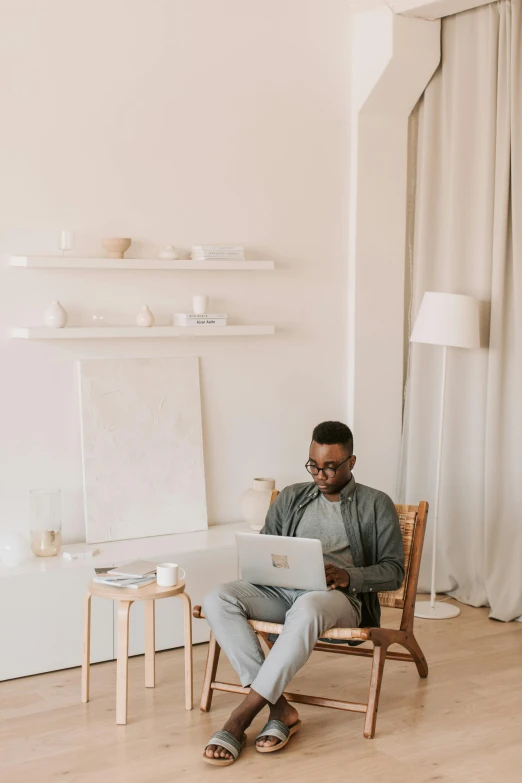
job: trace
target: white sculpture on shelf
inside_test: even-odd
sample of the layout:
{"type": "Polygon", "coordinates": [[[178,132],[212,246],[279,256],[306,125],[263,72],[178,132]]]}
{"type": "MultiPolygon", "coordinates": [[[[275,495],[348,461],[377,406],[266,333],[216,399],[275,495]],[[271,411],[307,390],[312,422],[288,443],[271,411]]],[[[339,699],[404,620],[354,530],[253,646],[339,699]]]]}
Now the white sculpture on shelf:
{"type": "Polygon", "coordinates": [[[178,254],[173,245],[166,245],[160,252],[157,257],[162,260],[178,260],[179,258],[178,254]]]}
{"type": "Polygon", "coordinates": [[[142,305],[140,308],[136,317],[136,322],[138,326],[143,327],[152,327],[155,321],[153,314],[147,305],[142,305]]]}
{"type": "Polygon", "coordinates": [[[54,300],[44,313],[44,322],[47,327],[54,328],[63,328],[67,325],[68,316],[67,312],[60,303],[58,300],[54,300]]]}

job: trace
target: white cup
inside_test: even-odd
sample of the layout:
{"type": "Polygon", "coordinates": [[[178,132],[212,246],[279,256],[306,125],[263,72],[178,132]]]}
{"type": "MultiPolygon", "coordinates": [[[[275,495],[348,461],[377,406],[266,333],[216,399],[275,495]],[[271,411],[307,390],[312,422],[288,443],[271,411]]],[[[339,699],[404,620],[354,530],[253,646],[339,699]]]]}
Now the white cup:
{"type": "Polygon", "coordinates": [[[197,315],[207,314],[208,297],[205,295],[193,295],[193,313],[197,315]]]}
{"type": "Polygon", "coordinates": [[[185,579],[185,571],[176,564],[172,563],[163,563],[157,565],[157,583],[159,586],[170,587],[177,586],[179,579],[179,571],[182,571],[181,579],[185,579]]]}

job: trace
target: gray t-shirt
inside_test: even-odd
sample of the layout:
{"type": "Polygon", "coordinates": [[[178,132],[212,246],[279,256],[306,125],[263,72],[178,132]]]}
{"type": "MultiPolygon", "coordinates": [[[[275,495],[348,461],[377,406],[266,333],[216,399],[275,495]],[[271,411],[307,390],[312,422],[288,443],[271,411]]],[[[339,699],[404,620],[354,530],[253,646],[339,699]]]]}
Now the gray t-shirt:
{"type": "MultiPolygon", "coordinates": [[[[302,518],[296,531],[296,537],[320,539],[325,564],[331,564],[344,569],[354,564],[341,511],[341,502],[331,502],[320,493],[316,498],[307,505],[302,518]]],[[[359,599],[354,596],[348,595],[349,601],[360,609],[361,603],[359,599]]]]}

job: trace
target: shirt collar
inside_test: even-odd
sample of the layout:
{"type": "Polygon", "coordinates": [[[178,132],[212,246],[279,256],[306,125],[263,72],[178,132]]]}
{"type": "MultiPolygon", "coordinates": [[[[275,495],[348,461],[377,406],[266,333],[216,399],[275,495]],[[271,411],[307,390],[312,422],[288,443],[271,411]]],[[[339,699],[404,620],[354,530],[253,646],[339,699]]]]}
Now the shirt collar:
{"type": "MultiPolygon", "coordinates": [[[[356,489],[356,484],[354,476],[352,475],[351,480],[343,489],[340,494],[340,498],[346,498],[351,501],[356,489]]],[[[312,484],[310,491],[307,496],[307,498],[315,497],[319,495],[319,491],[315,484],[312,484]]]]}
{"type": "Polygon", "coordinates": [[[345,498],[351,501],[355,492],[356,486],[355,478],[352,473],[350,482],[344,487],[340,494],[342,498],[345,498]]]}

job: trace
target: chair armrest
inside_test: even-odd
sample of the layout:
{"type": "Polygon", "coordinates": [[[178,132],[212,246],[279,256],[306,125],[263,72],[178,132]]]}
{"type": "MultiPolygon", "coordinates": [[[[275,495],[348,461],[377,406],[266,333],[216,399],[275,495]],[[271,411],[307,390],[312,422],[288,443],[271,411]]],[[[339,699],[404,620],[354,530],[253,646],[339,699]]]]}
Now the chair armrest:
{"type": "Polygon", "coordinates": [[[193,607],[193,611],[192,613],[194,618],[199,619],[206,619],[206,618],[204,614],[200,605],[196,605],[193,607]]]}

